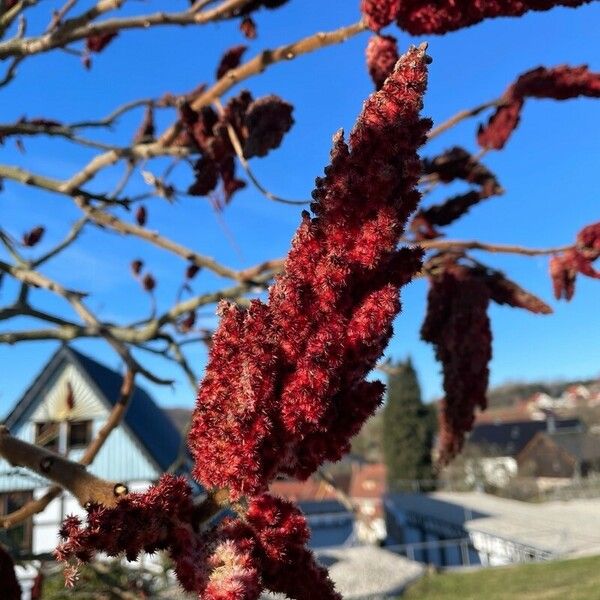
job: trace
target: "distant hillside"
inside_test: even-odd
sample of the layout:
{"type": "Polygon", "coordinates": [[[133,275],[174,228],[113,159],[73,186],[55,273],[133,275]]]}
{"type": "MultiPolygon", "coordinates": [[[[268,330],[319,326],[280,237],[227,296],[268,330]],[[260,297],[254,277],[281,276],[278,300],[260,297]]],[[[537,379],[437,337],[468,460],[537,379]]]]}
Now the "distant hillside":
{"type": "MultiPolygon", "coordinates": [[[[587,385],[597,382],[597,379],[584,379],[582,380],[523,382],[516,381],[507,383],[491,388],[488,392],[489,408],[512,407],[520,401],[527,399],[536,393],[545,393],[555,398],[561,395],[567,387],[578,384],[587,385]]],[[[382,457],[381,429],[382,425],[382,411],[378,411],[375,415],[368,420],[362,430],[352,441],[352,452],[370,461],[380,461],[382,457]]],[[[191,420],[192,410],[184,408],[168,408],[164,410],[182,433],[186,433],[187,429],[191,420]]]]}
{"type": "Polygon", "coordinates": [[[536,393],[545,393],[554,398],[558,397],[569,387],[573,385],[589,385],[597,381],[596,379],[583,379],[585,380],[526,382],[510,382],[491,388],[488,392],[488,399],[489,407],[496,408],[506,406],[510,406],[522,400],[527,399],[536,393]]]}

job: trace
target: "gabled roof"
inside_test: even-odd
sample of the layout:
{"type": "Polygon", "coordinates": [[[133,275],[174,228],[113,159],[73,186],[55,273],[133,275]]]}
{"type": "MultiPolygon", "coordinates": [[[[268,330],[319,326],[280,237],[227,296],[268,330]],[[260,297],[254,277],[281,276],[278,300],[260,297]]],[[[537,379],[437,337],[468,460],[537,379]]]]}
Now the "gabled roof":
{"type": "MultiPolygon", "coordinates": [[[[40,393],[58,371],[68,364],[74,365],[82,374],[90,386],[110,410],[117,402],[122,382],[122,375],[91,358],[65,345],[55,353],[5,419],[5,425],[10,429],[15,427],[28,417],[40,399],[40,393]]],[[[182,442],[182,437],[171,420],[143,388],[136,386],[122,424],[135,436],[148,455],[161,471],[165,471],[177,458],[182,442]]]]}
{"type": "MultiPolygon", "coordinates": [[[[480,424],[475,426],[468,439],[469,444],[476,445],[491,451],[495,454],[505,456],[517,456],[537,433],[547,431],[550,427],[546,421],[525,420],[499,423],[495,424],[480,424]]],[[[578,419],[555,419],[553,427],[557,431],[568,432],[579,432],[584,430],[582,422],[578,419]]]]}
{"type": "Polygon", "coordinates": [[[546,434],[552,441],[578,461],[598,461],[600,458],[600,436],[592,433],[574,432],[555,432],[557,433],[546,434]]]}

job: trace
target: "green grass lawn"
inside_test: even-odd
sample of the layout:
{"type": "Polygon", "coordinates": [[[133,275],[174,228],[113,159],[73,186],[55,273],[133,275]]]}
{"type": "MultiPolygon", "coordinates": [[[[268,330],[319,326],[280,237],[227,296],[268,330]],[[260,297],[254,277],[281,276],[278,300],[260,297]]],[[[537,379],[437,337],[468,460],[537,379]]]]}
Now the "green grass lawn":
{"type": "Polygon", "coordinates": [[[600,557],[579,559],[484,569],[467,573],[458,572],[427,575],[409,588],[401,600],[559,600],[600,600],[600,557]]]}

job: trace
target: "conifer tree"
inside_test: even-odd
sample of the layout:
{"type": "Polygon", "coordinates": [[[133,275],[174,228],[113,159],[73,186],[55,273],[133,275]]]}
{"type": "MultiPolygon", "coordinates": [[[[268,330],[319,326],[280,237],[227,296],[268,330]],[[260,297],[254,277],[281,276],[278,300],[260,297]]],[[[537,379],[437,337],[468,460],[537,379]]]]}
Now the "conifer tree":
{"type": "MultiPolygon", "coordinates": [[[[410,485],[409,480],[432,480],[434,475],[431,452],[435,421],[433,408],[423,404],[418,379],[410,357],[406,361],[391,365],[388,377],[387,399],[383,417],[383,442],[389,490],[405,489],[410,485]]],[[[426,487],[421,483],[420,488],[426,487]]]]}

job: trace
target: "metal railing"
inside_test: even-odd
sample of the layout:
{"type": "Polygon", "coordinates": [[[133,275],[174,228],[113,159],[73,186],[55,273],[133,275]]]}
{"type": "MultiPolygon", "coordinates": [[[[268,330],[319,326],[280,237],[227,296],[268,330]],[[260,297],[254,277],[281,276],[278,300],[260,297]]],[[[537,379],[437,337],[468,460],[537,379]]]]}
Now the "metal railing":
{"type": "MultiPolygon", "coordinates": [[[[497,547],[482,540],[477,541],[471,536],[461,538],[433,540],[385,546],[385,549],[404,556],[411,560],[435,565],[442,568],[451,567],[487,566],[493,563],[492,557],[500,558],[497,547]],[[452,556],[449,551],[456,550],[452,556]]],[[[557,557],[554,553],[509,539],[491,536],[497,542],[503,543],[508,551],[500,556],[509,563],[540,562],[550,560],[557,557]]]]}
{"type": "Polygon", "coordinates": [[[457,564],[443,564],[439,566],[470,566],[477,563],[471,559],[470,551],[477,552],[472,543],[469,537],[444,540],[434,540],[385,546],[386,550],[405,556],[410,560],[421,562],[432,562],[429,560],[420,560],[424,557],[430,557],[434,555],[443,556],[447,554],[446,550],[455,548],[458,552],[457,555],[461,561],[457,564]]]}

